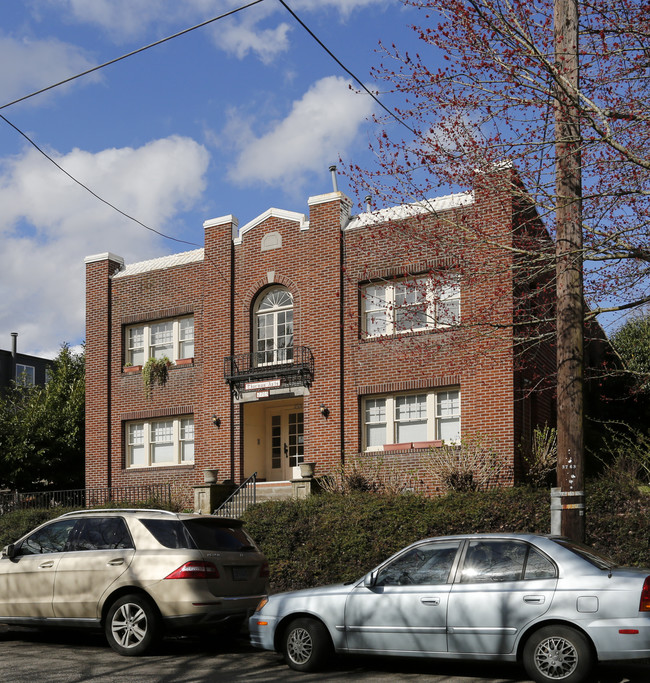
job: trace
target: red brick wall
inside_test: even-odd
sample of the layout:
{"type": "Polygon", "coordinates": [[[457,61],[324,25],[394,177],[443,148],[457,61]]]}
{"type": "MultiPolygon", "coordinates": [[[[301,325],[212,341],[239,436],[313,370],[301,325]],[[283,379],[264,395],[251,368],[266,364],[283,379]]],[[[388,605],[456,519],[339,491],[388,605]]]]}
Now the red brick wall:
{"type": "MultiPolygon", "coordinates": [[[[112,485],[170,481],[187,489],[202,481],[202,468],[219,467],[221,477],[240,481],[246,473],[240,405],[234,403],[224,379],[224,357],[252,351],[252,312],[257,296],[273,283],[286,286],[294,298],[294,345],[310,347],[315,359],[315,376],[309,395],[304,397],[305,453],[321,472],[336,466],[342,457],[353,457],[361,448],[359,411],[363,395],[458,385],[461,391],[462,436],[480,435],[495,448],[510,467],[517,468],[516,455],[525,420],[517,401],[521,394],[512,354],[513,275],[510,252],[488,246],[498,240],[505,244],[512,239],[513,213],[510,171],[478,180],[473,205],[405,222],[340,231],[349,211],[348,199],[338,192],[312,199],[308,227],[283,212],[275,212],[249,229],[233,244],[231,217],[206,223],[204,261],[110,279],[117,264],[107,261],[88,264],[87,337],[87,483],[94,486],[108,483],[109,460],[112,485]],[[363,339],[360,330],[360,285],[373,278],[387,278],[433,271],[449,267],[461,274],[461,305],[463,324],[460,328],[401,335],[388,339],[363,339]],[[171,368],[167,384],[145,397],[140,373],[124,373],[124,326],[134,323],[193,313],[195,321],[195,356],[193,366],[171,368]],[[195,465],[128,470],[124,466],[124,421],[193,413],[195,424],[195,465]],[[273,230],[281,235],[282,248],[262,250],[262,238],[273,230]],[[474,324],[488,319],[500,324],[479,335],[474,324]],[[460,223],[473,239],[461,240],[450,229],[460,223]],[[220,428],[213,426],[212,415],[222,420],[220,428]],[[331,411],[327,419],[320,413],[323,405],[331,411]],[[474,236],[486,234],[483,246],[474,236]]],[[[399,463],[418,469],[422,452],[390,453],[399,463]]],[[[431,492],[440,484],[433,474],[419,468],[420,485],[431,492]]]]}

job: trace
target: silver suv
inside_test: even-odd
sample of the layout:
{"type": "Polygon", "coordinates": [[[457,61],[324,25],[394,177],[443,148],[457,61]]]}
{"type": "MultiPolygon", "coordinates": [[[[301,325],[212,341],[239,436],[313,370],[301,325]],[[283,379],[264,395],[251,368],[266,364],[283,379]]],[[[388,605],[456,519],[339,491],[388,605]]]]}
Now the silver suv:
{"type": "Polygon", "coordinates": [[[144,509],[99,509],[67,513],[42,525],[4,549],[0,558],[0,623],[35,626],[103,627],[110,646],[122,655],[139,655],[150,649],[167,630],[220,626],[239,627],[268,590],[268,563],[238,520],[144,509]]]}

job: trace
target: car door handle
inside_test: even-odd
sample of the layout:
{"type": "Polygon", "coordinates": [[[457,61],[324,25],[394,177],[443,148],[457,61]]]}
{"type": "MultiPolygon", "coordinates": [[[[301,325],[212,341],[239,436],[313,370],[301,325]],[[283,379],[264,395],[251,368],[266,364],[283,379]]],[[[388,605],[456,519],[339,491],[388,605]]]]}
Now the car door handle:
{"type": "Polygon", "coordinates": [[[436,596],[424,596],[420,598],[420,602],[425,605],[430,606],[438,606],[440,603],[440,598],[436,596]]]}
{"type": "Polygon", "coordinates": [[[52,560],[48,560],[39,564],[39,568],[44,569],[48,569],[54,566],[54,561],[52,560]]]}
{"type": "Polygon", "coordinates": [[[117,559],[110,560],[107,564],[107,566],[118,566],[124,564],[124,558],[115,558],[117,559]]]}
{"type": "Polygon", "coordinates": [[[528,595],[523,597],[524,603],[531,604],[543,604],[545,601],[545,597],[542,595],[528,595]]]}

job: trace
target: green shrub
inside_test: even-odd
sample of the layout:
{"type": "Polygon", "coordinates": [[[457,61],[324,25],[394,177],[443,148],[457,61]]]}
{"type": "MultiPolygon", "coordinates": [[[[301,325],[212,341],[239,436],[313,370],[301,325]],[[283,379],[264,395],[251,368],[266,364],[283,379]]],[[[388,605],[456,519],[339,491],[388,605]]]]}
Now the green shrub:
{"type": "MultiPolygon", "coordinates": [[[[271,588],[273,592],[357,579],[394,553],[410,543],[422,538],[460,533],[491,532],[530,532],[546,534],[550,531],[550,491],[525,487],[492,489],[484,492],[453,492],[435,499],[409,494],[390,496],[359,492],[346,495],[326,493],[304,500],[264,503],[247,510],[244,519],[248,530],[268,557],[271,570],[271,588]]],[[[641,490],[635,482],[602,478],[587,487],[587,509],[586,540],[622,564],[650,566],[650,494],[641,490]]]]}

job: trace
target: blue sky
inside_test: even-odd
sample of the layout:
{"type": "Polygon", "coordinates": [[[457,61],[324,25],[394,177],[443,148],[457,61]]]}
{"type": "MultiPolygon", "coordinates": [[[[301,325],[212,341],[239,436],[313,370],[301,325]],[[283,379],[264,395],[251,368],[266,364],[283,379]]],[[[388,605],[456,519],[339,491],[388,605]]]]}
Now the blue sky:
{"type": "MultiPolygon", "coordinates": [[[[242,226],[270,207],[307,212],[307,197],[332,190],[328,166],[342,159],[369,168],[374,162],[367,145],[377,131],[369,119],[379,108],[369,96],[349,90],[350,79],[275,0],[264,0],[260,4],[62,86],[0,111],[73,176],[121,210],[162,233],[203,246],[203,221],[233,213],[242,226]]],[[[0,348],[10,349],[10,332],[18,332],[18,350],[52,357],[64,342],[74,345],[84,340],[84,256],[111,251],[130,263],[197,247],[161,238],[115,212],[70,180],[4,121],[0,122],[0,348]]],[[[231,0],[3,0],[0,11],[0,106],[246,3],[231,0]]],[[[409,26],[419,17],[397,0],[287,0],[288,4],[349,69],[372,88],[370,68],[379,63],[378,40],[407,47],[417,42],[409,26]]],[[[339,177],[339,188],[354,198],[345,178],[339,177]]],[[[398,104],[387,95],[383,101],[388,107],[398,104]]]]}

